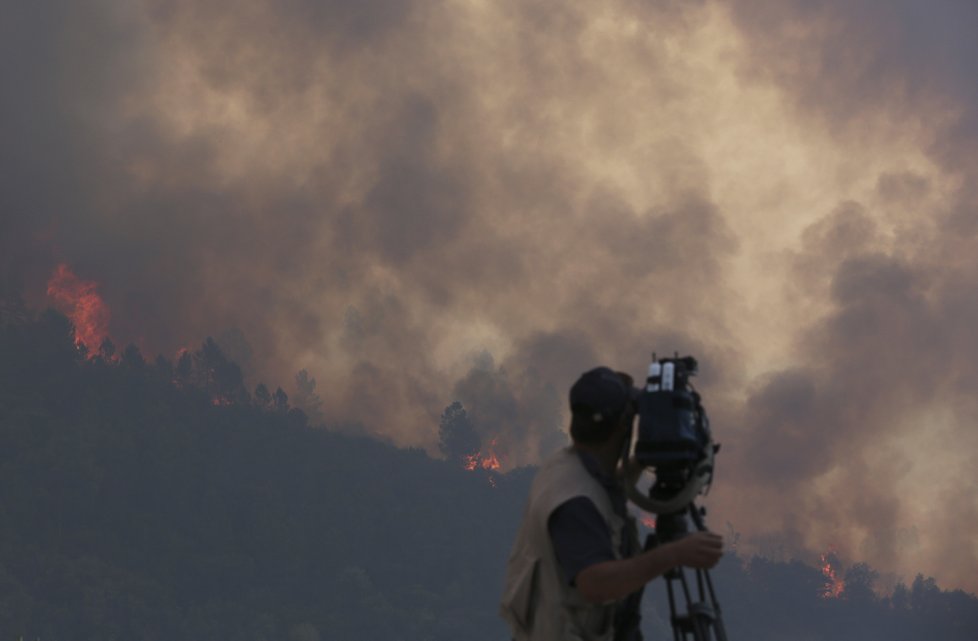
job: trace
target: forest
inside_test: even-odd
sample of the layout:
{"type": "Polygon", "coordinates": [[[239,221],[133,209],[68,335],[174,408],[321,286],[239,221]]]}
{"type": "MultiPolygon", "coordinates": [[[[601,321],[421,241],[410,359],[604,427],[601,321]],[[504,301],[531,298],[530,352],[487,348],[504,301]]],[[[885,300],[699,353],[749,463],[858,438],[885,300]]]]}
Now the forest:
{"type": "MultiPolygon", "coordinates": [[[[534,469],[522,468],[505,473],[466,464],[461,452],[472,445],[462,406],[448,398],[440,427],[443,459],[317,423],[292,405],[284,391],[261,384],[248,391],[240,368],[211,339],[174,359],[148,359],[132,346],[119,350],[107,342],[96,355],[75,346],[70,321],[55,311],[35,315],[6,313],[0,320],[0,641],[135,640],[496,640],[509,638],[496,612],[504,564],[534,469]]],[[[945,590],[923,574],[883,595],[876,588],[877,573],[863,563],[840,569],[845,589],[827,599],[824,571],[802,562],[740,556],[731,551],[713,573],[730,639],[973,640],[978,637],[978,598],[959,590],[945,590]]],[[[643,619],[647,639],[672,638],[660,580],[646,592],[643,619]]]]}

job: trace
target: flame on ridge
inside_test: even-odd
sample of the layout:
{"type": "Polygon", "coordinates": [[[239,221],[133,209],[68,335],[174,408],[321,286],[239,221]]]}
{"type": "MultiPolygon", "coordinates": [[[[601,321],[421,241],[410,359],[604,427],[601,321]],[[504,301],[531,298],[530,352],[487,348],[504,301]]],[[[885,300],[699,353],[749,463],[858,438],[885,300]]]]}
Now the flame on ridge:
{"type": "Polygon", "coordinates": [[[845,589],[845,583],[843,578],[839,576],[837,570],[833,567],[831,562],[827,553],[820,554],[821,571],[826,580],[825,585],[821,594],[822,598],[839,598],[843,593],[845,589]]]}
{"type": "Polygon", "coordinates": [[[494,450],[497,441],[494,438],[490,443],[485,453],[481,451],[474,454],[465,456],[463,464],[464,469],[471,471],[481,468],[487,470],[498,471],[501,467],[499,460],[494,450]]]}
{"type": "Polygon", "coordinates": [[[61,263],[55,269],[47,284],[47,294],[58,310],[66,314],[74,326],[74,341],[76,346],[86,348],[89,360],[96,357],[103,343],[108,337],[109,309],[97,291],[97,283],[80,279],[72,271],[67,264],[61,263]]]}

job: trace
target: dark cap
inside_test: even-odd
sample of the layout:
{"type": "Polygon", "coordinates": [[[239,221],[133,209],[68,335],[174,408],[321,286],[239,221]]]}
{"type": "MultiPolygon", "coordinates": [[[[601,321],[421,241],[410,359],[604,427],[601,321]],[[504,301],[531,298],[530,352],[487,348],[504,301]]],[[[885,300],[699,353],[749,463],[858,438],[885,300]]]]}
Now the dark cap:
{"type": "Polygon", "coordinates": [[[572,414],[594,424],[603,424],[607,421],[616,421],[628,404],[637,398],[639,391],[632,387],[630,377],[626,374],[618,373],[607,367],[598,367],[584,373],[570,389],[570,403],[572,414]]]}

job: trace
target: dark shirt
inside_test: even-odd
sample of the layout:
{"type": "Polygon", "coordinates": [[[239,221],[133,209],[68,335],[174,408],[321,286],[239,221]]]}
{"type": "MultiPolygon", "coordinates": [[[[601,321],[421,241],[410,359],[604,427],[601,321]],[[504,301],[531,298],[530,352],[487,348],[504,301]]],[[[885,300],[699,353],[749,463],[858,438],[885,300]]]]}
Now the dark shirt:
{"type": "MultiPolygon", "coordinates": [[[[548,529],[564,579],[569,585],[574,585],[577,575],[586,568],[594,564],[615,559],[610,528],[593,502],[588,497],[580,496],[564,502],[551,515],[548,522],[548,529]]],[[[627,501],[624,489],[613,477],[605,473],[596,459],[586,452],[576,450],[587,472],[597,480],[608,493],[614,511],[623,518],[627,518],[627,501]]],[[[642,589],[625,598],[620,604],[616,612],[616,640],[627,641],[641,641],[638,620],[642,589]],[[634,615],[634,625],[627,625],[630,631],[624,637],[625,619],[634,615]]],[[[639,553],[629,536],[622,536],[619,554],[623,559],[639,553]]]]}

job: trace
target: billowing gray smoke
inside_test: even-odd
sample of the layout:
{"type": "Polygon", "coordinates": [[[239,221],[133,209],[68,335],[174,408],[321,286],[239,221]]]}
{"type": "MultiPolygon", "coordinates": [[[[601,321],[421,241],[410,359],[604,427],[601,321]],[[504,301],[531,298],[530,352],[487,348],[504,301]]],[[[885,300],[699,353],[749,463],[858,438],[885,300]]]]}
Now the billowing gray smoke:
{"type": "Polygon", "coordinates": [[[47,280],[60,262],[95,283],[110,309],[112,340],[171,355],[212,335],[244,364],[249,383],[292,384],[299,369],[315,380],[323,420],[436,452],[439,416],[453,400],[463,403],[484,443],[494,439],[505,468],[534,462],[564,440],[566,389],[581,371],[602,362],[641,376],[651,351],[693,353],[701,360],[701,385],[722,450],[711,519],[731,522],[763,551],[779,546],[802,556],[834,546],[842,555],[907,575],[919,569],[973,590],[978,516],[972,467],[976,341],[978,97],[972,71],[978,10],[967,2],[633,2],[457,3],[267,1],[209,2],[23,2],[7,10],[0,27],[2,165],[0,169],[0,294],[43,307],[47,280]]]}

